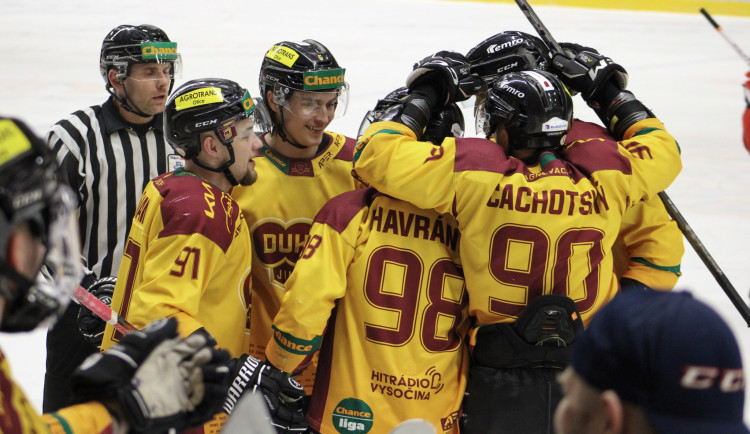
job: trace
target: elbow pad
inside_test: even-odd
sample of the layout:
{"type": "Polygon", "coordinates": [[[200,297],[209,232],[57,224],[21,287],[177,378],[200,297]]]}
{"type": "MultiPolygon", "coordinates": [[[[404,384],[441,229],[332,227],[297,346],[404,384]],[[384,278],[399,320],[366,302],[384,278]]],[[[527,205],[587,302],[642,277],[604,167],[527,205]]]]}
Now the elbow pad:
{"type": "Polygon", "coordinates": [[[634,124],[642,120],[649,118],[655,118],[655,115],[629,91],[616,89],[613,85],[601,91],[589,104],[593,108],[597,115],[605,125],[612,136],[617,140],[622,140],[626,131],[634,124]]]}

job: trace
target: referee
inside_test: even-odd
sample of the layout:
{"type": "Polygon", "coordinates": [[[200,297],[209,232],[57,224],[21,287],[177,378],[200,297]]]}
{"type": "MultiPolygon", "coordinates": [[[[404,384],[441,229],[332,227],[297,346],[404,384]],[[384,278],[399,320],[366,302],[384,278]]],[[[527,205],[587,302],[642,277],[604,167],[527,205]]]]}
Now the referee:
{"type": "MultiPolygon", "coordinates": [[[[123,254],[124,245],[142,190],[152,178],[182,165],[182,160],[165,141],[163,135],[163,112],[176,75],[180,71],[181,59],[176,46],[161,29],[150,25],[120,25],[108,33],[103,42],[100,57],[100,70],[110,96],[106,102],[73,113],[53,126],[47,138],[61,167],[61,178],[77,193],[79,200],[79,223],[83,260],[87,275],[80,284],[108,303],[123,254]]],[[[97,319],[83,307],[72,303],[53,328],[48,331],[43,410],[48,413],[70,404],[71,394],[68,380],[72,372],[89,354],[98,351],[105,322],[97,319]]]]}

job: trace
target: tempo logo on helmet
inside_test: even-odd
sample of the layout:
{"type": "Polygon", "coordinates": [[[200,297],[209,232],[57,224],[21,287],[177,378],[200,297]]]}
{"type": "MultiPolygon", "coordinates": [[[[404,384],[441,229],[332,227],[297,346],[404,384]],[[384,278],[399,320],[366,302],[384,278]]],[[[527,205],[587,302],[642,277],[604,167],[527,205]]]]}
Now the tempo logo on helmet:
{"type": "Polygon", "coordinates": [[[525,41],[522,39],[514,39],[506,43],[500,44],[493,44],[488,47],[486,51],[488,53],[494,53],[520,44],[525,41]]]}
{"type": "Polygon", "coordinates": [[[221,89],[213,87],[211,88],[203,88],[192,91],[179,96],[175,101],[175,109],[178,111],[188,108],[214,103],[219,103],[224,101],[221,89]]]}
{"type": "Polygon", "coordinates": [[[371,430],[373,423],[373,414],[371,409],[364,401],[353,398],[346,398],[338,403],[335,407],[332,416],[332,422],[336,430],[342,434],[365,434],[371,430]]]}

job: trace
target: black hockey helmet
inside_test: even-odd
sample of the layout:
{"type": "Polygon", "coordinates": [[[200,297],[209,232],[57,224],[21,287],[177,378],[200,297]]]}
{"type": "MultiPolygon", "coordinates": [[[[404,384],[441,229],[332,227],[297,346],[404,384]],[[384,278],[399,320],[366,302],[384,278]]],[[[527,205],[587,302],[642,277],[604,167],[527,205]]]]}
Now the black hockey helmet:
{"type": "Polygon", "coordinates": [[[274,102],[283,106],[294,91],[334,91],[338,93],[336,116],[340,116],[345,113],[348,102],[348,92],[349,86],[345,79],[345,69],[341,68],[331,52],[321,43],[312,39],[306,39],[301,42],[282,41],[274,45],[267,51],[261,66],[259,78],[259,87],[264,100],[268,91],[273,91],[274,102]]]}
{"type": "MultiPolygon", "coordinates": [[[[458,104],[454,103],[446,106],[438,113],[432,115],[428,124],[421,138],[422,141],[428,141],[438,145],[442,143],[443,139],[447,137],[463,137],[465,126],[463,114],[458,104]]],[[[407,87],[401,87],[391,92],[382,99],[378,100],[374,108],[366,113],[360,125],[358,136],[362,136],[371,123],[388,120],[397,115],[409,93],[407,87]]]]}
{"type": "Polygon", "coordinates": [[[118,25],[108,33],[103,41],[100,54],[100,71],[106,85],[107,90],[112,93],[111,85],[108,78],[108,71],[113,68],[117,70],[118,76],[121,80],[128,76],[131,64],[142,63],[172,63],[170,92],[174,83],[175,77],[179,77],[181,69],[181,57],[177,50],[177,43],[171,41],[163,30],[153,25],[126,25],[118,25]]]}
{"type": "Polygon", "coordinates": [[[546,70],[550,61],[549,51],[540,38],[520,31],[505,31],[489,37],[470,50],[466,56],[471,66],[471,72],[479,75],[488,84],[496,80],[502,75],[509,72],[536,69],[546,70]]]}
{"type": "Polygon", "coordinates": [[[235,126],[238,121],[253,116],[258,131],[268,128],[269,121],[264,109],[252,98],[247,90],[234,81],[218,78],[205,78],[188,81],[176,89],[167,102],[164,119],[164,132],[166,140],[183,158],[193,161],[201,167],[216,172],[224,172],[229,180],[236,185],[228,169],[234,162],[234,152],[232,143],[237,134],[235,126]],[[197,160],[201,147],[200,134],[212,130],[227,148],[231,159],[218,168],[210,167],[197,160]]]}
{"type": "Polygon", "coordinates": [[[564,86],[557,77],[547,71],[522,71],[505,74],[493,84],[484,103],[477,116],[477,132],[482,132],[489,137],[500,123],[506,126],[510,149],[543,148],[551,148],[562,144],[572,123],[573,107],[572,99],[564,86]]]}
{"type": "Polygon", "coordinates": [[[47,320],[62,314],[82,276],[78,230],[75,220],[76,199],[69,188],[59,183],[56,177],[57,167],[55,157],[43,141],[34,134],[25,123],[17,119],[0,117],[0,295],[5,299],[8,306],[0,325],[1,331],[29,331],[47,320]],[[40,275],[35,279],[30,279],[9,262],[8,253],[10,239],[16,228],[23,224],[28,225],[31,234],[45,246],[44,262],[49,277],[45,281],[40,275]]]}

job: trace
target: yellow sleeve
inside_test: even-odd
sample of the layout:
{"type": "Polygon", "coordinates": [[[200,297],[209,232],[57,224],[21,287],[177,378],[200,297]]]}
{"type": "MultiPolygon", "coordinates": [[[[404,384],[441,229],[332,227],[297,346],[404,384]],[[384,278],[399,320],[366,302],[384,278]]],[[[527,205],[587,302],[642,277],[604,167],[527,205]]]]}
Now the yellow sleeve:
{"type": "Polygon", "coordinates": [[[61,434],[84,433],[101,434],[113,432],[112,420],[110,415],[106,408],[101,403],[95,402],[91,402],[64,408],[56,412],[44,414],[42,418],[49,428],[51,434],[61,434]]]}
{"type": "Polygon", "coordinates": [[[629,128],[625,134],[625,139],[620,142],[620,153],[630,159],[632,170],[630,194],[631,207],[643,199],[648,200],[667,188],[681,171],[682,165],[679,146],[673,136],[667,132],[663,124],[657,118],[649,118],[638,122],[629,128]]]}
{"type": "MultiPolygon", "coordinates": [[[[339,298],[343,297],[346,292],[347,270],[354,254],[353,243],[347,242],[344,236],[326,224],[314,223],[309,233],[309,240],[286,284],[287,289],[280,309],[273,322],[273,336],[266,348],[266,358],[276,367],[286,372],[297,372],[305,368],[306,359],[319,349],[324,331],[332,310],[339,298]]],[[[355,217],[345,231],[355,237],[359,226],[360,217],[355,217]]]]}
{"type": "Polygon", "coordinates": [[[681,273],[680,268],[681,259],[684,253],[683,235],[676,223],[670,217],[659,197],[655,197],[643,201],[628,209],[623,216],[621,228],[613,251],[616,260],[615,264],[618,277],[627,277],[643,283],[654,289],[668,290],[674,288],[681,273]]]}
{"type": "Polygon", "coordinates": [[[394,122],[375,122],[368,128],[357,144],[354,156],[354,167],[357,175],[379,191],[399,198],[424,209],[435,209],[441,213],[450,212],[455,195],[454,180],[455,144],[454,138],[448,138],[440,145],[417,141],[413,132],[407,126],[394,122]]]}

